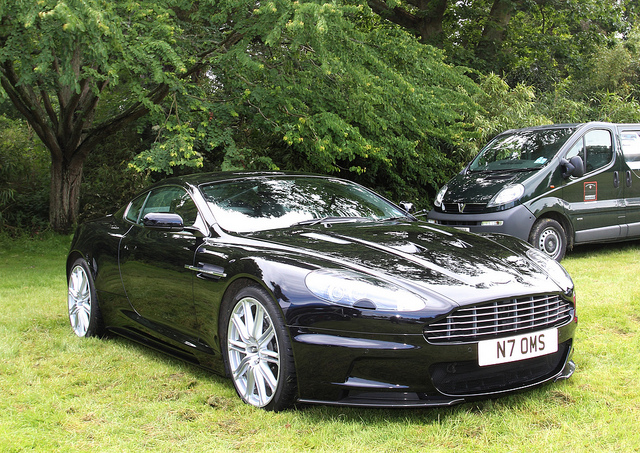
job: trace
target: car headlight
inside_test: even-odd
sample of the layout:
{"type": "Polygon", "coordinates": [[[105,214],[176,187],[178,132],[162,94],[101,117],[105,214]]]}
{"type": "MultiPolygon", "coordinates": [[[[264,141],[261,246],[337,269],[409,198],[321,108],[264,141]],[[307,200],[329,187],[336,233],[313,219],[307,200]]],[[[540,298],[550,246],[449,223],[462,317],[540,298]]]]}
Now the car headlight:
{"type": "Polygon", "coordinates": [[[355,271],[343,270],[320,269],[309,273],[305,280],[307,288],[316,296],[324,300],[340,305],[357,308],[398,311],[417,311],[425,308],[425,300],[419,296],[394,284],[355,271]]]}
{"type": "Polygon", "coordinates": [[[445,184],[438,192],[434,201],[434,205],[439,208],[442,204],[443,200],[448,188],[449,187],[445,184]]]}
{"type": "Polygon", "coordinates": [[[524,186],[519,184],[504,187],[487,205],[488,207],[492,207],[504,205],[515,202],[521,198],[525,191],[524,186]]]}
{"type": "Polygon", "coordinates": [[[529,248],[526,253],[527,257],[543,269],[544,269],[550,278],[567,293],[573,290],[574,284],[571,277],[561,264],[550,258],[543,252],[534,248],[529,248]]]}

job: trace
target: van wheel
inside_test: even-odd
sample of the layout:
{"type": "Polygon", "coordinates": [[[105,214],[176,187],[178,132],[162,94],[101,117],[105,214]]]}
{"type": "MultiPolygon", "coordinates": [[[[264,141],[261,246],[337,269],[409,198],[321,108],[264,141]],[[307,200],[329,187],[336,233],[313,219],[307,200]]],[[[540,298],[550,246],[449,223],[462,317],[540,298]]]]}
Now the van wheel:
{"type": "Polygon", "coordinates": [[[552,219],[545,218],[539,220],[534,224],[529,237],[529,241],[532,245],[540,250],[556,261],[560,262],[566,253],[567,243],[566,233],[560,223],[552,219]]]}

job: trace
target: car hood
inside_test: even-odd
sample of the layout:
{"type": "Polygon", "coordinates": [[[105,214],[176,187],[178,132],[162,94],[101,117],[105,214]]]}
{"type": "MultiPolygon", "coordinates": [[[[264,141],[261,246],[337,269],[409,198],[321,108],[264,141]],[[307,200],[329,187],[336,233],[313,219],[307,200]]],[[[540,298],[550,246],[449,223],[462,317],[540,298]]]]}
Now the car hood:
{"type": "Polygon", "coordinates": [[[507,297],[563,291],[542,268],[530,260],[523,252],[526,246],[515,238],[500,236],[499,240],[431,225],[423,222],[386,222],[337,224],[281,230],[273,230],[252,234],[252,238],[268,241],[272,246],[277,244],[297,254],[307,254],[306,261],[313,255],[312,261],[324,266],[341,266],[392,280],[426,296],[434,295],[462,305],[507,297]]]}
{"type": "Polygon", "coordinates": [[[444,202],[449,203],[469,203],[486,204],[503,188],[510,185],[521,183],[530,177],[535,172],[527,171],[522,171],[518,172],[469,172],[458,174],[447,183],[447,192],[445,195],[444,202]]]}

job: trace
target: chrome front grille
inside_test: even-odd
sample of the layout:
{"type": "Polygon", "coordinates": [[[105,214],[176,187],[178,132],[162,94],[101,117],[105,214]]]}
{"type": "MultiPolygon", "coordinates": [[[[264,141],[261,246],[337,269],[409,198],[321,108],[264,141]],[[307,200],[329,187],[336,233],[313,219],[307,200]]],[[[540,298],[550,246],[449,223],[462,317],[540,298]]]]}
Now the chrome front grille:
{"type": "Polygon", "coordinates": [[[558,295],[538,295],[504,300],[459,308],[445,318],[426,326],[424,332],[426,340],[431,343],[439,343],[460,342],[465,343],[474,342],[502,335],[515,335],[520,333],[565,325],[571,321],[573,316],[573,305],[558,295]]]}

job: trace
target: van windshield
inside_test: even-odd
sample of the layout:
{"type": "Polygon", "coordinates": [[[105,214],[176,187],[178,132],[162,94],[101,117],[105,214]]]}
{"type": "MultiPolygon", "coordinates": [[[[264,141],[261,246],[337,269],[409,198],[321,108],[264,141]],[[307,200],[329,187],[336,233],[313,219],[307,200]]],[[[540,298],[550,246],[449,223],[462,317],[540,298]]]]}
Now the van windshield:
{"type": "Polygon", "coordinates": [[[546,165],[555,155],[576,129],[575,127],[512,131],[495,137],[478,155],[469,166],[469,171],[525,171],[538,169],[546,165]]]}

